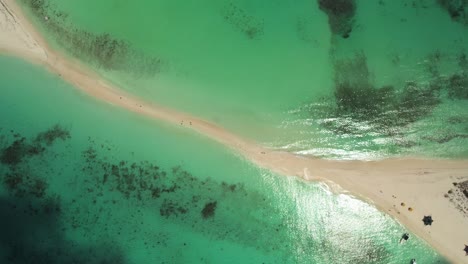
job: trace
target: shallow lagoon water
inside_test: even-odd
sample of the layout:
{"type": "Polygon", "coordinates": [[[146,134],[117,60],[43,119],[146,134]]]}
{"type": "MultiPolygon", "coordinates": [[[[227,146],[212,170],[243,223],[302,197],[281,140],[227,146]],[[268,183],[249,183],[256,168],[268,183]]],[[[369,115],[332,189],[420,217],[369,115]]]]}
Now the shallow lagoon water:
{"type": "Polygon", "coordinates": [[[95,1],[48,0],[44,1],[22,0],[26,7],[35,4],[33,9],[27,8],[38,20],[50,41],[67,53],[82,59],[120,87],[151,101],[191,113],[221,125],[241,135],[252,138],[271,147],[303,154],[335,159],[376,159],[391,156],[432,156],[448,158],[468,157],[467,99],[468,79],[467,66],[468,28],[466,22],[451,18],[450,13],[434,0],[404,1],[348,1],[355,3],[355,7],[341,18],[328,18],[324,8],[320,9],[316,0],[300,0],[292,2],[259,0],[251,1],[153,1],[143,0],[132,2],[109,0],[95,1]],[[337,92],[343,83],[353,82],[351,75],[364,77],[339,96],[337,92]],[[342,103],[348,100],[358,102],[344,112],[342,103]],[[337,20],[344,29],[351,32],[333,32],[337,20]],[[43,18],[44,14],[50,18],[46,23],[43,18]],[[371,90],[362,90],[362,83],[371,90]]]}
{"type": "Polygon", "coordinates": [[[0,262],[21,263],[27,262],[64,263],[69,262],[106,263],[405,263],[415,257],[422,263],[444,263],[443,259],[425,243],[413,235],[406,245],[398,245],[398,239],[406,230],[392,219],[372,206],[348,196],[331,194],[323,184],[303,182],[295,178],[275,175],[254,166],[223,147],[201,136],[181,128],[140,117],[88,97],[45,70],[13,58],[0,57],[0,64],[2,95],[0,99],[2,117],[0,134],[1,216],[0,262]]]}

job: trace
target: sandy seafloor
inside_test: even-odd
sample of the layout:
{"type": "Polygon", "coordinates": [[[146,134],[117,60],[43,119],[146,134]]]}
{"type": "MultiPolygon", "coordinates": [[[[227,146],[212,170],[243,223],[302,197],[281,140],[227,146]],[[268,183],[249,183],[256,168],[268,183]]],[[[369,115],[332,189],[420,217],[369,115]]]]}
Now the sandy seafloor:
{"type": "Polygon", "coordinates": [[[388,216],[369,205],[345,195],[332,195],[323,184],[315,183],[304,183],[295,178],[285,178],[257,168],[224,148],[200,136],[163,123],[158,123],[95,101],[75,90],[56,76],[20,60],[2,56],[0,60],[2,96],[0,103],[2,108],[1,141],[2,154],[11,153],[8,159],[4,154],[1,166],[1,258],[12,263],[65,263],[73,261],[92,263],[103,260],[114,263],[404,263],[415,257],[423,263],[445,263],[425,242],[414,236],[404,245],[398,245],[399,235],[408,231],[388,216]]]}
{"type": "MultiPolygon", "coordinates": [[[[292,178],[284,178],[259,169],[202,136],[162,123],[158,123],[97,102],[77,91],[52,74],[17,59],[1,56],[2,116],[2,151],[13,151],[13,159],[3,159],[1,169],[4,191],[2,206],[5,231],[3,256],[19,262],[35,260],[60,263],[73,259],[83,262],[119,259],[123,262],[210,263],[228,262],[235,263],[404,263],[415,257],[422,263],[444,261],[431,249],[414,235],[403,247],[396,242],[406,230],[389,217],[367,204],[344,195],[332,195],[323,184],[302,182],[292,178]]],[[[197,34],[183,26],[179,28],[167,19],[165,28],[177,29],[160,37],[168,50],[156,65],[139,59],[153,53],[157,38],[127,36],[129,32],[142,36],[135,28],[122,22],[114,28],[99,29],[95,26],[117,25],[114,20],[131,17],[132,10],[122,3],[113,6],[112,18],[95,13],[110,7],[104,3],[86,14],[105,23],[79,18],[80,8],[64,0],[58,8],[72,13],[54,14],[73,22],[72,27],[96,30],[96,35],[106,31],[131,43],[130,55],[136,59],[116,70],[110,70],[90,58],[88,62],[109,79],[139,96],[198,115],[252,138],[262,138],[267,145],[281,148],[285,143],[289,150],[338,159],[369,158],[406,153],[419,155],[431,149],[430,155],[446,157],[466,157],[466,99],[449,96],[450,90],[444,87],[438,97],[441,101],[418,121],[407,124],[402,131],[393,131],[394,126],[373,127],[354,116],[331,117],[332,125],[322,127],[311,124],[324,115],[341,114],[326,107],[309,110],[315,99],[327,103],[333,87],[332,61],[343,54],[362,64],[353,50],[342,49],[343,40],[330,37],[324,15],[302,18],[304,10],[294,6],[280,17],[286,21],[291,14],[298,15],[296,29],[304,46],[296,46],[297,57],[285,52],[292,42],[268,41],[266,32],[252,39],[248,33],[231,31],[219,25],[194,19],[191,27],[219,26],[224,33],[231,32],[233,40],[225,36],[210,46],[206,37],[187,43],[197,34]],[[327,43],[321,49],[311,48],[312,37],[327,43]],[[301,51],[319,54],[323,59],[307,60],[301,51]],[[320,26],[319,37],[310,36],[310,25],[320,26]],[[285,57],[271,59],[283,63],[280,67],[267,60],[273,54],[285,57]],[[219,41],[231,44],[240,34],[239,45],[219,45],[219,41]],[[221,53],[225,55],[226,67],[219,67],[221,53]],[[310,82],[301,89],[290,80],[303,84],[306,79],[310,82]],[[143,76],[132,71],[149,69],[143,76]],[[309,148],[321,142],[325,148],[309,148]],[[317,19],[321,24],[312,23],[306,19],[317,19]],[[233,46],[241,50],[227,52],[233,46]],[[348,133],[356,127],[359,133],[348,133]],[[149,47],[137,47],[145,42],[149,47]],[[206,58],[208,51],[214,59],[206,58]]],[[[464,42],[464,27],[455,27],[455,31],[447,33],[447,43],[456,42],[447,54],[434,48],[421,49],[423,42],[415,43],[404,56],[397,52],[390,61],[394,67],[406,58],[409,62],[392,70],[379,62],[378,56],[366,48],[367,62],[373,72],[384,71],[387,77],[412,67],[407,76],[420,78],[422,84],[430,83],[440,71],[465,74],[462,64],[458,65],[464,42]],[[448,64],[445,68],[419,62],[431,59],[448,64]]],[[[225,3],[213,8],[204,8],[204,12],[234,12],[243,17],[246,10],[275,11],[260,5],[240,3],[233,6],[225,3]]],[[[413,7],[409,13],[431,18],[444,15],[442,11],[422,5],[413,7]]],[[[156,2],[152,8],[137,8],[135,13],[152,11],[151,19],[165,19],[154,15],[154,10],[173,10],[180,5],[156,2]]],[[[185,12],[167,13],[186,18],[198,5],[193,3],[183,7],[185,12]]],[[[277,23],[276,32],[290,32],[286,24],[277,23]]],[[[385,85],[386,81],[372,76],[372,82],[377,86],[385,85]]],[[[245,23],[226,19],[236,30],[245,23]]],[[[85,42],[94,37],[78,31],[85,42]]],[[[456,26],[448,17],[442,24],[456,26]]],[[[366,30],[360,23],[355,35],[366,30]]],[[[351,44],[359,46],[359,41],[349,38],[351,44]]],[[[154,33],[154,20],[147,23],[154,33]]],[[[270,7],[279,9],[280,2],[270,7]]],[[[277,33],[269,38],[280,38],[277,33]]],[[[374,48],[383,46],[366,44],[374,48]]]]}

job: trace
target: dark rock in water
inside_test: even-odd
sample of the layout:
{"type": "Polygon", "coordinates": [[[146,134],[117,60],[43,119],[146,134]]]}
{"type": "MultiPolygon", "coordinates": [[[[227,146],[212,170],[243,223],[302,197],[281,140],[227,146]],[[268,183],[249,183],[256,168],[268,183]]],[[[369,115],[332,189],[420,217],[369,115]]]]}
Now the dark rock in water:
{"type": "Polygon", "coordinates": [[[217,205],[217,202],[207,202],[201,212],[203,218],[206,219],[210,218],[214,216],[217,205]]]}
{"type": "Polygon", "coordinates": [[[319,5],[320,9],[330,15],[332,15],[336,17],[350,17],[354,15],[356,7],[355,2],[356,1],[350,0],[318,0],[319,5]]]}
{"type": "Polygon", "coordinates": [[[356,5],[355,0],[318,0],[319,8],[328,15],[328,19],[329,25],[332,32],[337,35],[340,35],[344,38],[349,38],[353,25],[353,20],[356,10],[356,5]]]}
{"type": "Polygon", "coordinates": [[[468,26],[468,0],[436,0],[439,5],[439,6],[446,10],[452,19],[453,20],[468,26]]]}

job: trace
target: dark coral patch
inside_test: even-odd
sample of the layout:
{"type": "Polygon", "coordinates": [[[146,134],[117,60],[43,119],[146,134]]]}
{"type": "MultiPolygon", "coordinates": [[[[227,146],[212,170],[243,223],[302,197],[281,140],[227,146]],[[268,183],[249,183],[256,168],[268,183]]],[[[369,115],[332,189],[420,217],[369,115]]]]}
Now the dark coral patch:
{"type": "MultiPolygon", "coordinates": [[[[407,82],[405,86],[401,89],[397,89],[392,86],[375,87],[370,78],[371,74],[367,65],[366,58],[363,53],[358,53],[354,58],[347,60],[337,61],[335,65],[335,90],[334,94],[336,106],[335,115],[338,117],[344,117],[351,118],[357,121],[368,122],[382,132],[388,133],[394,129],[414,122],[428,115],[440,102],[437,91],[430,86],[422,86],[413,82],[407,82]]],[[[342,127],[338,131],[343,129],[348,133],[353,133],[342,127]]],[[[335,126],[340,124],[324,123],[335,126]]]]}
{"type": "Polygon", "coordinates": [[[161,216],[168,218],[168,217],[172,216],[176,216],[176,217],[181,214],[185,214],[189,211],[187,210],[189,209],[185,208],[174,201],[166,200],[164,200],[159,210],[161,216]]]}
{"type": "Polygon", "coordinates": [[[9,145],[0,152],[0,162],[6,165],[15,166],[20,163],[25,159],[42,154],[46,149],[46,147],[51,146],[57,139],[66,140],[70,138],[70,132],[62,128],[58,125],[55,126],[45,131],[40,133],[32,140],[26,140],[26,138],[17,135],[13,138],[17,138],[9,145]]]}
{"type": "Polygon", "coordinates": [[[352,31],[354,21],[354,17],[356,10],[356,5],[355,0],[318,0],[319,8],[328,15],[328,19],[329,25],[331,30],[334,34],[342,36],[344,38],[349,38],[352,31]]]}
{"type": "Polygon", "coordinates": [[[71,138],[70,132],[67,130],[58,125],[54,125],[53,127],[45,131],[38,134],[34,140],[34,142],[35,142],[49,146],[53,144],[57,139],[59,139],[63,141],[67,140],[71,138]]]}
{"type": "Polygon", "coordinates": [[[40,155],[45,149],[39,145],[35,144],[31,144],[27,142],[25,138],[21,138],[16,140],[10,145],[1,151],[0,159],[1,163],[13,166],[19,163],[25,158],[29,156],[40,155]]]}
{"type": "Polygon", "coordinates": [[[437,0],[437,2],[441,8],[445,9],[453,20],[468,26],[468,0],[437,0]]]}
{"type": "Polygon", "coordinates": [[[167,62],[161,58],[147,55],[136,49],[127,41],[115,38],[107,33],[98,34],[79,29],[70,24],[67,19],[67,15],[59,11],[46,0],[23,0],[23,1],[50,32],[54,34],[55,40],[65,48],[73,55],[86,62],[106,70],[119,71],[124,71],[138,77],[143,76],[147,77],[152,76],[167,68],[167,62]],[[47,17],[46,21],[43,20],[47,17]]]}
{"type": "MultiPolygon", "coordinates": [[[[460,70],[452,74],[440,73],[439,66],[443,58],[450,58],[446,55],[437,50],[429,55],[424,69],[431,78],[426,82],[408,81],[401,86],[385,85],[378,88],[373,82],[374,77],[368,67],[366,56],[361,52],[356,53],[353,57],[334,61],[334,67],[335,75],[333,96],[323,98],[319,101],[309,105],[302,109],[299,114],[303,113],[307,116],[313,115],[318,124],[336,134],[356,137],[367,137],[373,133],[371,137],[390,138],[395,145],[400,147],[409,148],[420,145],[423,140],[444,144],[456,140],[463,140],[468,138],[467,130],[451,130],[437,131],[431,135],[422,135],[416,139],[409,140],[406,133],[412,124],[431,116],[434,110],[443,102],[451,100],[468,100],[468,67],[466,67],[466,54],[459,54],[456,62],[460,70]]],[[[462,113],[456,113],[445,120],[450,124],[464,124],[466,120],[462,113]]]]}
{"type": "Polygon", "coordinates": [[[214,217],[215,212],[217,207],[217,203],[215,200],[214,202],[210,202],[206,203],[204,207],[201,212],[203,218],[206,219],[214,217]]]}

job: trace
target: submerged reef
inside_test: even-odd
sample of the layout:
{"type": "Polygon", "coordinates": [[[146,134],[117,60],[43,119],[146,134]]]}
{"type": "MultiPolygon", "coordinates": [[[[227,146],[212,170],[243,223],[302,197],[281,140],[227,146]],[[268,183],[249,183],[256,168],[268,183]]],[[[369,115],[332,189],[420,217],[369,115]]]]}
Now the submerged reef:
{"type": "Polygon", "coordinates": [[[98,68],[111,71],[120,71],[128,73],[137,77],[150,77],[158,73],[167,68],[167,63],[164,59],[147,55],[133,47],[128,41],[116,38],[107,33],[93,33],[77,28],[68,21],[68,15],[58,10],[46,0],[21,0],[32,12],[41,23],[52,35],[54,40],[74,56],[98,68]]]}
{"type": "Polygon", "coordinates": [[[34,138],[30,141],[27,141],[25,137],[21,137],[18,133],[14,135],[15,140],[11,144],[5,148],[1,150],[0,155],[0,162],[7,165],[14,166],[21,162],[25,158],[42,154],[46,149],[46,147],[51,146],[57,139],[66,140],[70,138],[70,133],[66,130],[58,125],[56,125],[46,131],[40,133],[34,138]]]}
{"type": "MultiPolygon", "coordinates": [[[[414,123],[431,115],[436,107],[446,100],[468,100],[468,72],[465,65],[465,54],[460,55],[458,59],[460,70],[454,73],[442,75],[439,71],[439,66],[442,56],[439,51],[430,55],[425,69],[431,78],[428,82],[421,83],[413,81],[408,81],[402,86],[385,85],[381,87],[376,87],[372,80],[372,74],[368,67],[366,56],[363,52],[358,52],[351,58],[336,60],[334,64],[335,75],[334,80],[334,92],[331,98],[323,98],[321,102],[310,105],[301,110],[318,119],[321,126],[339,135],[368,135],[372,133],[387,137],[401,138],[409,127],[414,123]]],[[[422,139],[441,144],[446,143],[454,139],[468,139],[468,134],[461,131],[449,133],[444,132],[437,136],[424,136],[422,139]]],[[[413,147],[417,143],[401,139],[394,143],[402,147],[413,147]]],[[[453,117],[451,122],[457,122],[458,118],[453,117]]]]}
{"type": "Polygon", "coordinates": [[[448,94],[450,98],[463,99],[468,100],[468,72],[463,72],[465,73],[456,73],[452,75],[448,78],[448,84],[447,86],[448,90],[448,94]]]}
{"type": "MultiPolygon", "coordinates": [[[[369,125],[375,128],[380,132],[389,135],[395,133],[396,129],[414,122],[428,115],[440,102],[437,91],[430,86],[426,86],[413,82],[407,82],[405,86],[399,89],[391,86],[376,87],[371,81],[370,72],[368,68],[366,58],[363,53],[357,53],[354,58],[336,61],[335,64],[335,88],[334,97],[336,106],[330,115],[334,117],[349,119],[359,122],[365,122],[369,125]]],[[[352,133],[352,130],[346,128],[347,123],[325,122],[325,126],[337,132],[341,131],[347,133],[352,133]]]]}
{"type": "MultiPolygon", "coordinates": [[[[56,126],[28,137],[17,132],[0,130],[0,149],[3,153],[20,137],[27,145],[38,140],[45,150],[34,156],[23,151],[19,162],[0,164],[0,193],[6,194],[0,197],[0,209],[3,216],[0,220],[2,231],[0,242],[6,261],[12,263],[127,263],[122,248],[138,245],[140,252],[171,263],[177,262],[179,251],[174,249],[175,245],[190,246],[189,241],[184,242],[176,231],[167,230],[167,226],[177,226],[213,240],[225,240],[268,254],[275,254],[281,262],[305,262],[315,258],[323,252],[335,252],[338,258],[385,262],[390,255],[383,244],[366,243],[365,250],[353,251],[342,251],[333,247],[326,248],[326,239],[318,241],[313,235],[302,234],[300,239],[291,234],[291,228],[298,228],[295,218],[295,205],[276,207],[270,195],[240,183],[228,183],[206,176],[196,176],[179,166],[158,165],[156,161],[135,160],[132,155],[122,160],[121,149],[109,142],[88,138],[87,142],[80,141],[78,150],[77,144],[67,143],[73,138],[68,130],[56,126]],[[305,254],[290,254],[299,250],[305,254]]],[[[355,240],[354,234],[337,230],[330,230],[326,235],[342,237],[347,244],[355,240]]]]}
{"type": "Polygon", "coordinates": [[[61,263],[126,263],[125,259],[121,250],[110,241],[106,243],[89,243],[83,244],[68,239],[64,230],[64,221],[60,211],[54,210],[61,207],[61,202],[52,198],[42,199],[32,196],[27,195],[21,198],[9,196],[0,196],[0,210],[1,214],[0,225],[0,242],[1,254],[0,261],[3,263],[51,263],[49,264],[61,263]]]}
{"type": "MultiPolygon", "coordinates": [[[[60,245],[46,239],[40,240],[55,248],[50,250],[50,261],[39,258],[39,263],[69,263],[75,260],[74,253],[81,247],[73,241],[62,241],[65,233],[71,231],[80,232],[86,237],[102,241],[124,237],[143,241],[149,251],[156,246],[166,246],[171,237],[162,230],[155,232],[145,228],[140,221],[129,225],[127,217],[109,217],[130,205],[131,219],[143,219],[143,212],[154,212],[153,218],[161,218],[212,238],[226,240],[250,246],[265,252],[276,252],[289,235],[284,229],[287,219],[283,219],[278,212],[277,222],[271,220],[268,215],[277,211],[271,205],[267,197],[238,183],[233,184],[195,177],[180,166],[165,169],[150,161],[128,161],[113,158],[114,146],[88,139],[89,145],[82,152],[81,159],[77,159],[73,153],[54,153],[56,140],[67,141],[72,138],[69,131],[57,125],[30,138],[13,131],[1,136],[0,147],[3,159],[0,165],[0,190],[5,190],[9,197],[8,208],[17,211],[2,210],[10,215],[24,214],[31,217],[31,221],[41,218],[53,217],[57,220],[46,220],[53,226],[39,227],[46,231],[53,227],[60,229],[60,238],[53,238],[60,241],[60,245]],[[67,181],[67,192],[58,192],[50,187],[57,178],[67,181]],[[257,211],[262,217],[258,219],[250,215],[250,211],[257,211]],[[254,239],[258,233],[272,234],[261,238],[254,239]],[[74,168],[67,174],[63,174],[63,168],[74,168]],[[94,228],[102,229],[95,233],[94,228]],[[41,151],[30,151],[37,148],[41,151]],[[60,162],[52,162],[58,158],[60,162]],[[68,246],[76,248],[68,250],[68,246]],[[249,203],[253,208],[248,209],[249,203]]],[[[23,263],[25,259],[33,259],[37,257],[36,248],[29,244],[15,245],[15,239],[7,237],[4,243],[11,263],[23,263]],[[23,255],[15,253],[15,249],[20,249],[23,255]]],[[[91,252],[74,262],[81,263],[125,263],[119,253],[107,256],[105,247],[99,248],[85,248],[91,252]],[[95,256],[101,253],[107,258],[95,256]],[[88,257],[94,259],[87,262],[88,257]]],[[[31,244],[35,237],[31,235],[31,244]]],[[[38,248],[45,246],[39,243],[38,248]]]]}
{"type": "Polygon", "coordinates": [[[468,0],[437,0],[438,5],[442,8],[447,11],[453,21],[463,24],[463,25],[468,26],[468,0]]]}
{"type": "Polygon", "coordinates": [[[218,239],[228,240],[247,245],[255,246],[258,250],[267,251],[274,250],[266,240],[287,239],[286,233],[280,232],[282,224],[286,219],[279,218],[278,225],[272,225],[265,221],[252,218],[248,212],[254,208],[247,210],[242,207],[248,207],[249,201],[256,200],[254,207],[264,208],[258,212],[265,217],[276,209],[268,205],[268,199],[256,191],[248,190],[242,183],[232,184],[224,182],[219,182],[209,178],[201,179],[193,175],[178,165],[168,170],[148,161],[132,162],[123,160],[112,162],[102,158],[93,146],[84,151],[82,155],[87,164],[81,170],[87,177],[88,184],[87,195],[97,195],[95,199],[97,204],[108,203],[100,198],[105,193],[112,193],[119,194],[121,198],[111,201],[117,203],[127,200],[138,207],[151,207],[161,217],[171,222],[186,226],[204,235],[218,239]],[[252,241],[251,235],[243,225],[243,221],[247,221],[256,228],[262,228],[256,232],[265,232],[274,234],[277,238],[267,236],[261,243],[252,241]],[[233,219],[232,212],[237,212],[233,219]],[[243,205],[237,208],[236,204],[243,205]]]}
{"type": "Polygon", "coordinates": [[[247,38],[251,40],[260,38],[264,33],[264,21],[255,17],[255,16],[251,15],[245,10],[240,7],[232,2],[224,7],[222,13],[223,17],[226,22],[230,24],[239,31],[243,33],[247,38]]]}
{"type": "Polygon", "coordinates": [[[354,17],[356,10],[356,4],[355,0],[318,0],[318,4],[320,9],[327,14],[328,18],[328,22],[331,30],[333,34],[338,35],[344,38],[349,38],[353,28],[354,21],[354,17]]]}
{"type": "Polygon", "coordinates": [[[202,213],[203,218],[205,218],[205,219],[213,217],[217,206],[217,202],[210,202],[206,203],[201,213],[202,213]]]}
{"type": "Polygon", "coordinates": [[[462,52],[457,57],[457,64],[460,70],[449,73],[441,74],[439,68],[442,61],[442,55],[439,50],[428,56],[427,71],[432,77],[430,84],[431,89],[439,91],[441,94],[441,96],[446,94],[449,100],[468,100],[468,63],[466,54],[462,52]]]}
{"type": "Polygon", "coordinates": [[[76,241],[68,240],[66,232],[67,221],[63,210],[65,206],[60,196],[50,189],[49,178],[38,175],[43,166],[48,166],[47,162],[30,164],[32,157],[47,155],[49,149],[58,138],[65,141],[71,138],[69,131],[57,125],[47,130],[39,133],[35,137],[27,138],[15,132],[11,131],[13,141],[7,146],[0,146],[2,153],[2,159],[0,165],[0,190],[4,190],[0,196],[0,254],[0,262],[7,263],[127,263],[120,249],[111,241],[96,243],[89,243],[83,244],[76,241]]]}

